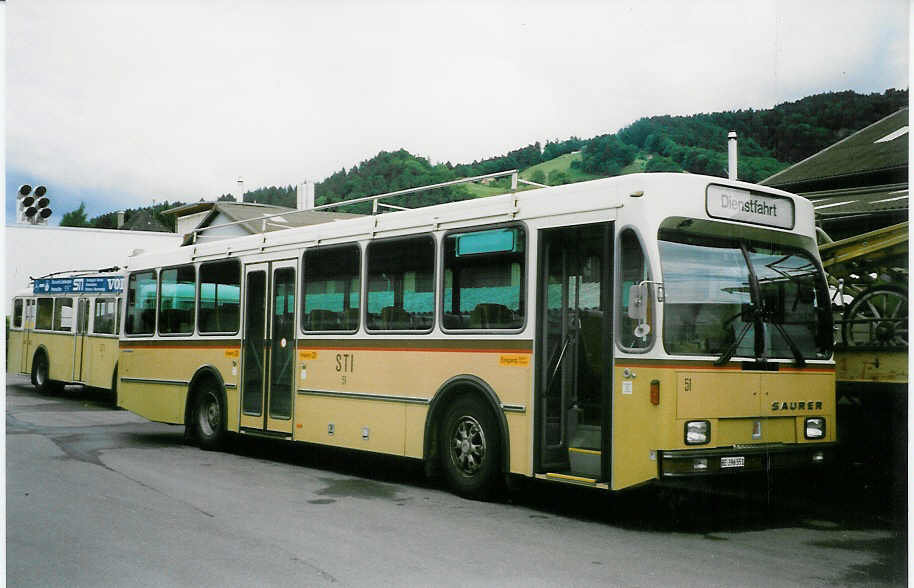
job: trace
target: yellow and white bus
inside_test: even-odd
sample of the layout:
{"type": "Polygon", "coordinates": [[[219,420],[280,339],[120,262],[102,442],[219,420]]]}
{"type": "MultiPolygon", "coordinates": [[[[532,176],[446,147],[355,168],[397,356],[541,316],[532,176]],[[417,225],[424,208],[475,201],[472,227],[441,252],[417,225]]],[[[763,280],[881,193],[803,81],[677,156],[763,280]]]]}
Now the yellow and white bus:
{"type": "Polygon", "coordinates": [[[73,274],[34,279],[32,289],[20,293],[13,298],[9,326],[7,368],[9,372],[29,375],[34,386],[41,392],[55,392],[65,384],[77,384],[116,391],[116,368],[119,351],[118,339],[123,276],[114,274],[104,275],[73,274]]]}
{"type": "MultiPolygon", "coordinates": [[[[638,174],[361,217],[225,240],[200,240],[176,250],[129,257],[119,365],[119,405],[151,420],[186,425],[204,448],[217,447],[227,432],[363,450],[424,460],[429,471],[442,470],[457,493],[480,497],[509,474],[617,490],[653,481],[790,467],[814,468],[829,460],[836,438],[830,300],[816,245],[811,203],[787,192],[720,178],[681,174],[638,174]]],[[[400,192],[359,199],[377,201],[400,192]]]]}

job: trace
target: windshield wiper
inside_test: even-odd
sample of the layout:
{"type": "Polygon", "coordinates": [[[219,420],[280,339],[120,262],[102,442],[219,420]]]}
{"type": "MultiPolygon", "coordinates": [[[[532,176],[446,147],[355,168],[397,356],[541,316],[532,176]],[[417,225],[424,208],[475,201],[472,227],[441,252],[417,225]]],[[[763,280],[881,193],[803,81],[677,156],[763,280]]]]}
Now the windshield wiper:
{"type": "Polygon", "coordinates": [[[754,305],[750,304],[747,311],[743,311],[737,316],[741,316],[744,323],[743,328],[731,344],[714,363],[715,366],[720,366],[725,364],[730,360],[742,341],[749,329],[755,324],[757,311],[754,305]]]}
{"type": "Polygon", "coordinates": [[[763,363],[767,360],[764,350],[764,337],[761,302],[761,291],[756,273],[751,262],[745,243],[740,242],[740,248],[749,272],[749,280],[751,303],[741,313],[741,318],[745,324],[736,339],[713,364],[719,366],[728,363],[751,326],[755,325],[754,334],[754,351],[756,361],[763,363]]]}
{"type": "Polygon", "coordinates": [[[806,362],[799,348],[781,324],[769,317],[771,321],[766,321],[774,327],[780,334],[790,349],[794,357],[796,367],[804,367],[806,362]]]}

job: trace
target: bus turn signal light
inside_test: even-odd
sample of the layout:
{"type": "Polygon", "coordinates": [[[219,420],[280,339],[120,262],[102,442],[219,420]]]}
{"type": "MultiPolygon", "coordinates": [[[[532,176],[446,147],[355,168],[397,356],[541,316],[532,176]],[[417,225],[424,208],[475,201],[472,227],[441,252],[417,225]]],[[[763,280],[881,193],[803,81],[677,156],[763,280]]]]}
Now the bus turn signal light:
{"type": "Polygon", "coordinates": [[[650,384],[650,401],[652,405],[659,405],[660,401],[660,384],[659,380],[652,380],[650,384]]]}

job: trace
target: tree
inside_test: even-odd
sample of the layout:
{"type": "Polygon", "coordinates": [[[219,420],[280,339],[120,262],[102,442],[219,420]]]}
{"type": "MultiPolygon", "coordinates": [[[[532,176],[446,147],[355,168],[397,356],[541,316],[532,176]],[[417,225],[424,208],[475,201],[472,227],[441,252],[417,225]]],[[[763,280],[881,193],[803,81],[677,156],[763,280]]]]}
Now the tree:
{"type": "Polygon", "coordinates": [[[654,155],[647,163],[644,171],[649,173],[660,172],[678,172],[682,171],[679,165],[675,163],[672,159],[659,155],[654,155]]]}
{"type": "Polygon", "coordinates": [[[85,203],[81,202],[80,206],[75,210],[66,213],[61,217],[60,226],[71,227],[89,227],[90,225],[85,208],[85,203]]]}
{"type": "Polygon", "coordinates": [[[554,170],[548,173],[548,184],[553,186],[565,184],[571,183],[565,171],[560,170],[554,170]]]}
{"type": "Polygon", "coordinates": [[[237,202],[236,198],[231,194],[230,193],[228,194],[224,194],[220,196],[217,200],[217,201],[224,202],[237,202]]]}

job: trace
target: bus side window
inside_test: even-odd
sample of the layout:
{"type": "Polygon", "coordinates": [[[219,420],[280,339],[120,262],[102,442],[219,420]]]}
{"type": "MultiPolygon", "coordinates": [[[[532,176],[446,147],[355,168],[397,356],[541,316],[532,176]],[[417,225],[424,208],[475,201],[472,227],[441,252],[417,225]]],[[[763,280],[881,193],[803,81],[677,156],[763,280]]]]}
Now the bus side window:
{"type": "Polygon", "coordinates": [[[22,317],[23,313],[23,300],[18,298],[14,299],[13,320],[13,328],[18,329],[22,327],[23,321],[22,317]]]}
{"type": "Polygon", "coordinates": [[[303,278],[302,325],[303,330],[312,332],[329,331],[356,331],[359,325],[360,293],[360,250],[355,244],[345,246],[310,249],[305,252],[303,258],[303,278]]]}
{"type": "Polygon", "coordinates": [[[199,279],[199,306],[198,329],[200,333],[235,333],[239,329],[241,272],[240,262],[235,260],[205,263],[200,266],[199,279]]]}
{"type": "Polygon", "coordinates": [[[37,303],[37,311],[35,329],[40,330],[51,330],[52,326],[53,310],[53,298],[38,298],[37,303]]]}
{"type": "MultiPolygon", "coordinates": [[[[639,324],[639,320],[628,317],[630,287],[650,278],[641,243],[633,230],[625,228],[620,237],[620,254],[621,260],[618,296],[620,303],[617,319],[618,329],[618,342],[623,349],[636,350],[643,350],[651,346],[654,335],[653,328],[644,336],[638,337],[633,333],[639,324]]],[[[648,284],[647,317],[647,323],[652,326],[652,309],[651,294],[654,290],[648,284]]]]}
{"type": "Polygon", "coordinates": [[[155,315],[157,284],[155,270],[132,273],[128,279],[125,333],[132,335],[153,335],[155,331],[155,315]]]}
{"type": "Polygon", "coordinates": [[[367,247],[367,285],[366,308],[367,328],[375,330],[402,330],[427,331],[431,329],[434,321],[434,267],[435,241],[427,235],[422,237],[373,242],[367,247]]]}
{"type": "Polygon", "coordinates": [[[73,323],[73,298],[55,298],[54,304],[53,331],[70,331],[73,323]]]}
{"type": "Polygon", "coordinates": [[[447,329],[519,329],[524,325],[525,233],[521,227],[508,227],[448,235],[444,242],[444,286],[442,294],[443,326],[447,329]]]}
{"type": "Polygon", "coordinates": [[[95,301],[93,324],[92,332],[100,334],[115,334],[115,325],[116,303],[114,298],[97,298],[95,301]]]}
{"type": "Polygon", "coordinates": [[[158,329],[160,334],[191,334],[194,328],[196,271],[193,265],[188,265],[172,268],[162,269],[160,273],[158,316],[158,329]]]}

